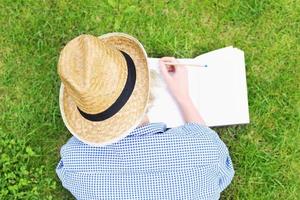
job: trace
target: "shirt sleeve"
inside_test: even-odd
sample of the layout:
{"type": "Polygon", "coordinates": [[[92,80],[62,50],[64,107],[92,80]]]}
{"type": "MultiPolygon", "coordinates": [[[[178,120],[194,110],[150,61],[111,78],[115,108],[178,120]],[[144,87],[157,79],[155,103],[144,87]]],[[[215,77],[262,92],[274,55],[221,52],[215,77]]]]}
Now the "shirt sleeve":
{"type": "Polygon", "coordinates": [[[197,123],[188,123],[188,125],[197,126],[195,127],[201,131],[199,132],[204,132],[208,133],[211,138],[215,143],[218,149],[219,153],[219,160],[218,164],[219,168],[219,175],[218,173],[220,192],[221,192],[230,184],[233,178],[234,174],[234,170],[232,162],[228,149],[217,133],[215,131],[208,127],[197,123]]]}
{"type": "Polygon", "coordinates": [[[63,186],[64,187],[68,190],[75,196],[77,195],[74,192],[80,183],[80,182],[77,176],[76,178],[76,173],[83,170],[86,167],[80,160],[85,157],[80,155],[84,153],[85,153],[84,149],[86,145],[78,140],[73,136],[68,140],[66,144],[63,145],[60,151],[61,158],[59,162],[56,167],[56,172],[63,186]]]}
{"type": "Polygon", "coordinates": [[[218,144],[219,148],[219,182],[220,192],[224,190],[230,183],[232,180],[234,175],[234,171],[232,162],[228,149],[224,143],[219,137],[217,133],[215,131],[211,130],[211,133],[214,135],[216,143],[218,144]]]}

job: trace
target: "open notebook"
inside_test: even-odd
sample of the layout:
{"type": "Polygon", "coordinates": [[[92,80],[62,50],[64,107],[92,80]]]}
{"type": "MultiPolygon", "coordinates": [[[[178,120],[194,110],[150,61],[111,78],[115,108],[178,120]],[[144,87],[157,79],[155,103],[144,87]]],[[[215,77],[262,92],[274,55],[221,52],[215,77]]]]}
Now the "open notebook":
{"type": "MultiPolygon", "coordinates": [[[[189,91],[192,99],[204,120],[208,126],[221,126],[237,124],[244,124],[249,123],[249,117],[247,91],[244,52],[231,46],[203,54],[193,59],[178,59],[182,63],[195,63],[205,65],[208,67],[187,67],[189,79],[189,91]]],[[[168,91],[165,84],[163,84],[156,92],[156,99],[152,108],[150,109],[148,114],[150,122],[165,122],[169,128],[184,124],[180,111],[172,97],[168,91]]],[[[159,72],[158,63],[158,58],[148,58],[149,67],[159,72]]]]}

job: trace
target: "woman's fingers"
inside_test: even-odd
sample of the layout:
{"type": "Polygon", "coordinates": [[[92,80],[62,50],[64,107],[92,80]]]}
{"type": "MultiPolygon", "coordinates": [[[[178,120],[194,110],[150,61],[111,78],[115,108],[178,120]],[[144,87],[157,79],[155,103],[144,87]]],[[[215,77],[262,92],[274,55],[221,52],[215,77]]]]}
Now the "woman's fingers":
{"type": "Polygon", "coordinates": [[[165,62],[177,62],[175,58],[173,57],[163,57],[159,60],[161,60],[165,62]]]}
{"type": "Polygon", "coordinates": [[[168,67],[162,59],[159,61],[159,67],[162,74],[165,80],[168,81],[171,79],[171,74],[169,72],[168,67]]]}
{"type": "Polygon", "coordinates": [[[166,67],[167,65],[168,72],[172,72],[175,73],[176,71],[177,70],[175,65],[170,65],[170,63],[179,63],[178,59],[177,61],[176,58],[172,57],[164,57],[160,59],[165,63],[166,67]]]}
{"type": "Polygon", "coordinates": [[[170,57],[164,56],[166,57],[162,57],[161,60],[165,61],[170,60],[174,60],[175,58],[174,57],[170,57]]]}

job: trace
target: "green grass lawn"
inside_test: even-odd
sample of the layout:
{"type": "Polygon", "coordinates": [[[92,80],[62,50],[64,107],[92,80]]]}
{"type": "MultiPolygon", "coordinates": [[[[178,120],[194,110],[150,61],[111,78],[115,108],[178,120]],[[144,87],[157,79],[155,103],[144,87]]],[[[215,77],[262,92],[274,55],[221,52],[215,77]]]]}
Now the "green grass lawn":
{"type": "Polygon", "coordinates": [[[71,135],[63,125],[58,106],[58,97],[60,82],[56,69],[60,50],[71,39],[83,33],[98,35],[115,31],[128,33],[138,38],[144,46],[149,56],[158,57],[165,55],[180,57],[193,57],[202,53],[230,45],[233,45],[245,51],[250,114],[251,121],[249,125],[225,127],[216,129],[229,148],[236,172],[233,182],[222,195],[222,199],[300,199],[300,118],[299,88],[300,76],[300,0],[252,0],[202,1],[198,0],[180,1],[122,1],[82,0],[72,1],[0,0],[0,155],[0,199],[72,199],[71,195],[62,187],[55,173],[55,167],[59,160],[59,150],[71,135]]]}

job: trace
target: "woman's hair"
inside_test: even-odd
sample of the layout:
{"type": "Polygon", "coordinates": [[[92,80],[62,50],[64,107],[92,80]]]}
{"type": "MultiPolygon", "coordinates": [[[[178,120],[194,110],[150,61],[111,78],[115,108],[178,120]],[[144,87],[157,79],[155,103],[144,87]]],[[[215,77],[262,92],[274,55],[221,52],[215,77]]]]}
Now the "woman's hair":
{"type": "Polygon", "coordinates": [[[154,103],[157,89],[162,85],[162,81],[160,77],[159,76],[158,72],[154,71],[156,70],[150,69],[150,91],[148,103],[146,111],[147,114],[148,112],[153,105],[154,103]]]}

